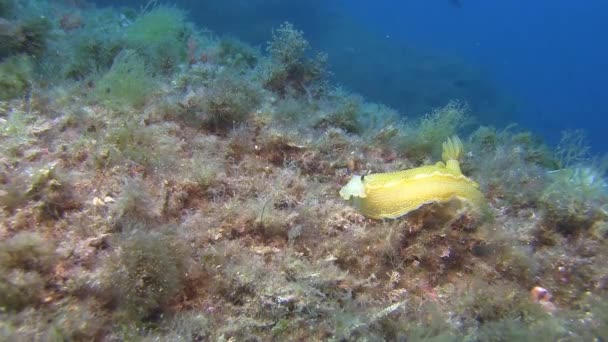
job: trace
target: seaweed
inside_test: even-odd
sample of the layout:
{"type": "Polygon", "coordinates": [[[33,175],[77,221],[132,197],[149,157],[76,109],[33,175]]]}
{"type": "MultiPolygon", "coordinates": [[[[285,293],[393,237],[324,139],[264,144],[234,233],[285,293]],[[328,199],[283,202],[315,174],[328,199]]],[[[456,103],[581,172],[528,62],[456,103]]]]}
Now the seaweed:
{"type": "Polygon", "coordinates": [[[30,232],[22,232],[0,243],[0,286],[0,310],[5,311],[18,311],[30,306],[41,302],[43,293],[51,270],[56,261],[56,257],[53,243],[39,234],[30,232]]]}
{"type": "Polygon", "coordinates": [[[24,53],[34,56],[37,56],[43,53],[47,45],[47,40],[49,39],[52,26],[50,21],[46,18],[42,17],[38,17],[27,20],[20,24],[19,31],[19,42],[16,48],[17,52],[24,53]]]}
{"type": "Polygon", "coordinates": [[[142,231],[142,226],[136,223],[121,235],[119,245],[121,249],[117,262],[108,280],[108,284],[117,295],[118,307],[126,322],[131,321],[137,322],[158,320],[161,316],[167,302],[183,288],[184,284],[185,257],[186,249],[175,239],[162,233],[142,231]]]}
{"type": "Polygon", "coordinates": [[[440,156],[441,151],[436,141],[442,141],[451,136],[457,134],[460,129],[462,129],[469,119],[468,106],[462,102],[452,101],[443,107],[437,109],[421,118],[417,125],[403,137],[401,143],[405,150],[405,154],[414,160],[418,160],[422,159],[426,156],[440,156]]]}
{"type": "Polygon", "coordinates": [[[145,58],[146,66],[151,70],[162,75],[170,75],[175,71],[179,63],[184,62],[186,58],[187,41],[191,31],[185,19],[185,13],[176,7],[158,6],[138,16],[131,26],[127,29],[125,39],[129,47],[135,49],[139,54],[145,58]]]}
{"type": "Polygon", "coordinates": [[[141,107],[154,90],[156,86],[155,81],[145,64],[141,56],[134,50],[127,49],[120,52],[115,58],[111,68],[107,73],[105,73],[97,83],[93,94],[94,98],[102,102],[107,106],[113,108],[120,109],[126,106],[135,107],[141,107]]]}
{"type": "Polygon", "coordinates": [[[324,94],[326,86],[325,81],[327,74],[326,68],[327,56],[321,53],[310,59],[306,57],[306,53],[309,47],[309,43],[304,37],[303,32],[298,30],[289,22],[285,22],[277,29],[272,32],[272,40],[268,42],[267,50],[270,54],[271,59],[270,64],[266,64],[262,70],[265,86],[272,91],[282,96],[284,96],[292,92],[299,95],[305,95],[310,98],[324,94]]]}
{"type": "Polygon", "coordinates": [[[120,229],[124,225],[129,225],[133,222],[151,222],[159,215],[158,208],[150,191],[146,188],[145,183],[140,179],[134,178],[125,180],[123,188],[112,209],[114,217],[120,229]]]}
{"type": "Polygon", "coordinates": [[[51,32],[52,24],[46,17],[33,17],[18,21],[12,22],[6,19],[0,17],[0,35],[4,38],[0,42],[0,58],[9,57],[14,55],[23,54],[35,57],[39,56],[45,51],[51,32]]]}
{"type": "Polygon", "coordinates": [[[30,57],[23,55],[17,55],[5,59],[0,62],[0,100],[8,100],[13,98],[26,96],[31,89],[34,80],[33,65],[30,57]]]}
{"type": "Polygon", "coordinates": [[[180,116],[190,125],[195,126],[201,126],[214,132],[223,133],[235,128],[249,119],[256,107],[260,104],[262,92],[250,79],[242,75],[227,71],[217,75],[217,77],[210,81],[208,86],[199,90],[200,94],[197,98],[191,100],[187,105],[183,107],[183,111],[180,116]]]}
{"type": "Polygon", "coordinates": [[[256,66],[260,57],[260,52],[239,40],[234,38],[227,37],[220,40],[218,46],[217,56],[219,64],[226,65],[239,70],[245,70],[253,68],[256,66]]]}

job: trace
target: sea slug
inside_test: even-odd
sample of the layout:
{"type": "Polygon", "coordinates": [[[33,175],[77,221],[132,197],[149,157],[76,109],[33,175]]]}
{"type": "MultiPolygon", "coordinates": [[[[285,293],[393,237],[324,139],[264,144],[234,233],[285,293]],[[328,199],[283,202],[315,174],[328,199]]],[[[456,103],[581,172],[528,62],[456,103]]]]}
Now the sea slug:
{"type": "Polygon", "coordinates": [[[374,219],[398,218],[429,203],[440,202],[447,202],[455,198],[468,202],[475,209],[485,211],[487,205],[477,183],[462,174],[458,160],[462,154],[463,146],[459,138],[455,136],[443,143],[443,150],[442,157],[445,162],[439,162],[434,165],[425,166],[396,172],[371,174],[370,175],[354,176],[340,191],[340,195],[343,199],[347,200],[365,216],[374,219]]]}

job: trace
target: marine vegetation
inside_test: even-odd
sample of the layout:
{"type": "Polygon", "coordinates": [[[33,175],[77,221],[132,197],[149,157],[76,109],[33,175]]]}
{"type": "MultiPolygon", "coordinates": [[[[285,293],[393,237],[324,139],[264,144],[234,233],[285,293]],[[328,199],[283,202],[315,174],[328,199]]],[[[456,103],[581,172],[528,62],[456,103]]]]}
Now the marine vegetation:
{"type": "MultiPolygon", "coordinates": [[[[480,115],[462,99],[442,98],[438,107],[423,116],[402,113],[331,83],[323,58],[305,38],[305,33],[289,22],[267,30],[268,50],[261,51],[236,38],[222,38],[189,22],[188,14],[176,8],[152,5],[142,9],[87,7],[83,1],[0,1],[0,12],[16,27],[28,21],[27,12],[47,17],[51,32],[34,51],[11,50],[0,63],[0,249],[0,341],[415,341],[606,340],[608,333],[608,225],[606,183],[601,159],[591,157],[581,140],[571,135],[556,149],[520,127],[476,127],[480,115]]],[[[427,64],[428,74],[442,73],[427,64]]]]}
{"type": "Polygon", "coordinates": [[[44,51],[48,41],[51,29],[51,24],[47,18],[43,17],[39,17],[25,18],[18,22],[13,22],[0,16],[0,36],[2,39],[0,42],[0,58],[18,54],[25,54],[33,56],[40,56],[44,51]]]}
{"type": "Polygon", "coordinates": [[[279,94],[283,95],[293,92],[310,96],[315,96],[322,92],[324,83],[326,56],[322,54],[318,54],[312,59],[306,56],[309,45],[308,41],[304,38],[303,32],[298,30],[290,23],[286,22],[273,32],[272,39],[269,43],[267,49],[270,55],[272,63],[266,67],[265,74],[265,86],[269,89],[279,94]]]}
{"type": "Polygon", "coordinates": [[[146,67],[144,60],[135,50],[125,49],[116,56],[110,70],[100,78],[93,94],[95,98],[106,103],[109,106],[127,106],[138,107],[143,105],[148,95],[149,97],[155,86],[154,81],[146,67]]]}
{"type": "Polygon", "coordinates": [[[31,61],[29,57],[25,55],[16,55],[6,58],[0,62],[0,100],[7,100],[22,96],[26,96],[33,80],[33,69],[31,61]]]}

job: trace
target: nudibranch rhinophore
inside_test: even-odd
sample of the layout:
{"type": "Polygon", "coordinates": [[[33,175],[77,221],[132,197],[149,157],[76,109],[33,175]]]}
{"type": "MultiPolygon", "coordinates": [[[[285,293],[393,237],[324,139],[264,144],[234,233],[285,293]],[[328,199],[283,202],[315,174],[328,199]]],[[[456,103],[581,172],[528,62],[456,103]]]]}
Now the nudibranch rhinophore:
{"type": "Polygon", "coordinates": [[[470,203],[474,209],[485,211],[487,205],[484,196],[479,190],[478,184],[462,174],[458,160],[462,154],[463,146],[459,138],[455,136],[443,143],[443,150],[442,157],[445,162],[439,162],[434,165],[425,166],[396,172],[371,174],[370,175],[354,176],[340,191],[340,195],[343,199],[348,200],[366,217],[374,219],[397,218],[417,209],[426,204],[435,202],[444,203],[456,198],[470,203]]]}

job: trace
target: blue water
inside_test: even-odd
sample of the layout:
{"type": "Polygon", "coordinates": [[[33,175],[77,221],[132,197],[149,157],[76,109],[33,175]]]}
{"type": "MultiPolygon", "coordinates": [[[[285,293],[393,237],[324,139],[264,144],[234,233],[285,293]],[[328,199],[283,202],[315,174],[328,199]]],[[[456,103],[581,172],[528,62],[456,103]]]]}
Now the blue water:
{"type": "MultiPolygon", "coordinates": [[[[556,144],[563,130],[581,128],[588,133],[593,150],[598,153],[608,152],[608,142],[604,139],[608,109],[608,101],[605,97],[608,74],[608,45],[603,42],[603,37],[608,31],[608,2],[600,0],[573,1],[559,0],[548,1],[510,0],[501,1],[461,0],[461,7],[448,0],[378,0],[373,2],[360,0],[309,1],[231,0],[207,2],[180,0],[175,4],[188,10],[193,21],[221,35],[231,35],[263,48],[272,30],[285,21],[290,21],[304,31],[314,50],[327,52],[335,81],[373,101],[385,103],[395,108],[405,117],[419,116],[454,99],[467,101],[478,119],[477,124],[504,126],[512,122],[543,136],[552,144],[556,144]]],[[[98,4],[142,6],[146,1],[116,2],[99,0],[98,4]]]]}
{"type": "Polygon", "coordinates": [[[372,5],[367,1],[348,1],[344,8],[371,28],[382,32],[395,40],[430,49],[442,54],[459,56],[481,68],[493,79],[502,91],[514,95],[519,104],[515,121],[544,135],[554,142],[562,129],[582,128],[588,131],[594,150],[604,153],[608,148],[608,142],[604,139],[608,112],[608,102],[605,95],[608,76],[608,47],[603,38],[608,32],[608,3],[600,0],[576,1],[557,0],[543,1],[510,0],[504,1],[463,0],[461,7],[452,6],[448,1],[399,1],[379,0],[372,5]]]}

